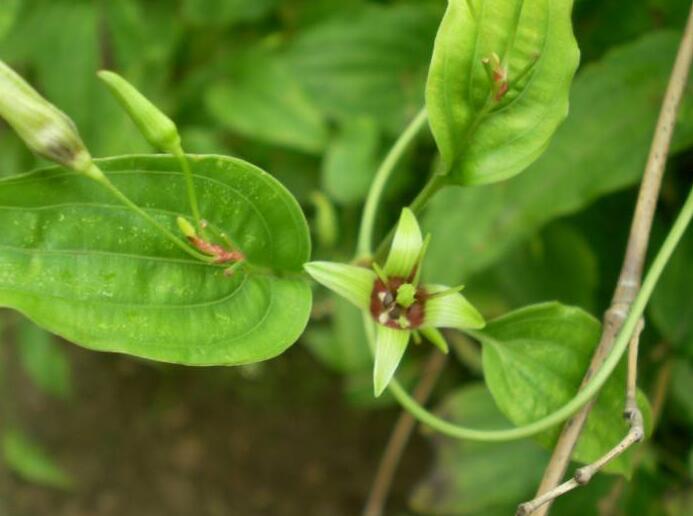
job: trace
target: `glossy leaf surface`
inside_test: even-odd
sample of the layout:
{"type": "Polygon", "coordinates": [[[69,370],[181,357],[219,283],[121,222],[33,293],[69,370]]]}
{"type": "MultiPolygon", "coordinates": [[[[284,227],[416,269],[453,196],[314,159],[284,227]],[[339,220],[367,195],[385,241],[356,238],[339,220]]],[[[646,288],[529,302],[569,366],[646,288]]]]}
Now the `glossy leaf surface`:
{"type": "MultiPolygon", "coordinates": [[[[678,44],[680,34],[660,31],[612,51],[600,62],[588,65],[577,77],[571,96],[571,113],[565,124],[561,126],[546,153],[526,172],[506,182],[472,189],[450,188],[437,195],[422,219],[424,229],[434,233],[427,256],[427,270],[436,272],[436,279],[452,285],[466,280],[474,273],[490,265],[514,245],[554,218],[580,210],[599,197],[635,183],[641,176],[657,116],[678,44]],[[608,145],[595,145],[593,141],[608,142],[608,145]]],[[[675,153],[693,143],[693,111],[684,103],[672,148],[675,153]]],[[[690,98],[693,82],[689,82],[688,92],[684,98],[690,98]]]]}
{"type": "MultiPolygon", "coordinates": [[[[479,333],[483,346],[483,365],[486,382],[499,408],[515,425],[523,425],[539,419],[566,404],[576,394],[600,335],[600,323],[581,309],[553,303],[544,303],[517,310],[491,322],[479,333]]],[[[625,399],[625,368],[620,366],[614,373],[600,393],[573,455],[574,460],[584,463],[592,462],[616,445],[627,433],[628,427],[623,418],[625,399]]],[[[606,465],[606,471],[629,474],[632,459],[632,450],[606,465]]],[[[552,447],[561,429],[560,425],[537,437],[544,446],[552,447]]],[[[649,404],[641,392],[638,401],[648,426],[650,418],[649,404]]]]}
{"type": "Polygon", "coordinates": [[[451,0],[437,35],[427,84],[426,101],[431,128],[451,179],[458,184],[476,184],[494,182],[516,175],[527,167],[543,152],[555,130],[567,115],[569,88],[580,58],[571,23],[572,0],[451,0]],[[507,92],[500,97],[491,91],[491,83],[482,60],[491,57],[494,53],[500,57],[501,65],[507,72],[507,92]]]}
{"type": "MultiPolygon", "coordinates": [[[[126,353],[156,360],[194,365],[239,364],[268,359],[282,352],[298,338],[307,321],[312,297],[308,283],[298,275],[311,250],[306,222],[296,201],[276,180],[256,167],[240,160],[216,156],[190,156],[202,213],[211,225],[226,231],[247,257],[251,268],[226,277],[222,268],[192,260],[139,217],[123,207],[98,184],[59,168],[50,168],[0,181],[0,304],[21,311],[39,325],[74,342],[93,349],[126,353]]],[[[180,215],[188,216],[184,179],[174,159],[167,157],[132,157],[103,160],[99,164],[116,186],[158,220],[176,232],[175,218],[180,215]]]]}

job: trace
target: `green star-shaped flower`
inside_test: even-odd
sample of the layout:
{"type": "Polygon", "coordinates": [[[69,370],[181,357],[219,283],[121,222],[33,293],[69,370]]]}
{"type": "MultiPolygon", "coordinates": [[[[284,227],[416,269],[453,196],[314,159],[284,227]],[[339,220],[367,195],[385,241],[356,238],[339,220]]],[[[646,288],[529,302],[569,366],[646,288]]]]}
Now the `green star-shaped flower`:
{"type": "Polygon", "coordinates": [[[411,210],[405,208],[402,212],[388,257],[383,268],[374,262],[371,269],[357,266],[330,262],[312,262],[305,265],[306,271],[318,282],[350,301],[359,308],[368,312],[377,324],[374,375],[374,388],[376,397],[381,394],[392,378],[403,356],[411,336],[421,334],[444,352],[448,352],[447,342],[437,328],[480,329],[485,325],[483,317],[459,292],[461,287],[454,288],[438,285],[421,285],[419,281],[422,262],[428,240],[424,241],[417,220],[411,210]]]}

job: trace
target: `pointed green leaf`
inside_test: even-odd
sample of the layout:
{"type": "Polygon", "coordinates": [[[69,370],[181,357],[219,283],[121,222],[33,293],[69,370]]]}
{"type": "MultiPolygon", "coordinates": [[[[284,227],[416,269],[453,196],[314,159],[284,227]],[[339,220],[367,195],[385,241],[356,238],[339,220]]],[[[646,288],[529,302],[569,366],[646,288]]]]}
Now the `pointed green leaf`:
{"type": "Polygon", "coordinates": [[[394,375],[406,349],[411,333],[410,331],[393,329],[382,325],[377,325],[374,373],[374,391],[376,397],[380,396],[387,386],[394,375]]]}
{"type": "Polygon", "coordinates": [[[43,449],[18,430],[11,429],[5,431],[2,437],[2,452],[4,461],[8,468],[26,481],[43,486],[61,489],[68,489],[72,487],[73,482],[69,475],[59,467],[43,449]]]}
{"type": "MultiPolygon", "coordinates": [[[[483,328],[485,324],[484,318],[472,304],[468,302],[464,296],[458,293],[453,293],[439,297],[434,297],[426,301],[424,319],[424,327],[434,327],[464,329],[476,329],[483,328]]],[[[425,288],[429,294],[446,291],[448,287],[440,285],[426,285],[425,288]]]]}
{"type": "MultiPolygon", "coordinates": [[[[597,320],[579,308],[564,306],[557,303],[545,303],[522,308],[488,323],[485,329],[477,333],[483,345],[483,365],[486,382],[500,410],[516,425],[523,425],[539,419],[563,406],[576,394],[600,336],[600,325],[597,320]]],[[[593,462],[617,444],[627,433],[628,427],[623,415],[625,400],[625,361],[613,374],[600,393],[575,450],[573,459],[582,463],[593,462]]],[[[606,471],[629,475],[633,457],[632,449],[605,466],[606,471]]],[[[538,436],[539,443],[551,449],[561,429],[560,425],[538,436]]],[[[646,422],[646,429],[651,430],[651,412],[646,397],[639,392],[638,402],[646,422]]]]}
{"type": "Polygon", "coordinates": [[[305,270],[318,282],[346,299],[359,308],[368,309],[376,275],[372,270],[356,266],[331,262],[311,262],[304,265],[305,270]]]}
{"type": "Polygon", "coordinates": [[[420,258],[423,245],[423,241],[421,233],[416,217],[409,208],[404,208],[401,213],[390,250],[384,267],[384,271],[388,276],[405,278],[409,278],[415,271],[420,258]]]}
{"type": "MultiPolygon", "coordinates": [[[[227,277],[219,267],[192,260],[138,216],[125,208],[98,184],[58,167],[0,180],[0,304],[21,311],[41,327],[91,349],[126,353],[156,360],[194,365],[239,364],[268,359],[281,353],[297,339],[307,323],[311,302],[310,286],[299,274],[311,251],[306,221],[295,199],[271,176],[244,161],[218,156],[189,156],[203,215],[211,225],[226,232],[246,255],[251,266],[227,277]]],[[[178,216],[188,217],[184,178],[174,158],[163,156],[128,156],[99,161],[100,167],[126,195],[175,233],[178,216]]]]}
{"type": "MultiPolygon", "coordinates": [[[[640,182],[653,131],[681,36],[673,31],[659,31],[614,49],[599,62],[587,64],[578,75],[571,96],[571,112],[565,124],[560,127],[548,150],[527,172],[502,183],[476,188],[450,188],[437,194],[421,220],[423,228],[435,232],[428,254],[426,271],[435,271],[434,280],[450,284],[467,280],[473,274],[490,265],[522,240],[552,219],[584,209],[599,197],[640,182]]],[[[686,92],[672,144],[672,152],[681,151],[693,142],[693,110],[689,101],[693,99],[693,78],[686,92]]]]}
{"type": "Polygon", "coordinates": [[[579,61],[579,52],[572,30],[571,22],[572,0],[451,0],[437,35],[427,84],[426,101],[431,128],[451,179],[458,184],[476,184],[494,182],[516,175],[527,167],[543,152],[555,130],[567,115],[569,87],[579,61]],[[509,88],[501,99],[494,96],[482,59],[490,57],[494,53],[498,54],[506,69],[509,88]]]}

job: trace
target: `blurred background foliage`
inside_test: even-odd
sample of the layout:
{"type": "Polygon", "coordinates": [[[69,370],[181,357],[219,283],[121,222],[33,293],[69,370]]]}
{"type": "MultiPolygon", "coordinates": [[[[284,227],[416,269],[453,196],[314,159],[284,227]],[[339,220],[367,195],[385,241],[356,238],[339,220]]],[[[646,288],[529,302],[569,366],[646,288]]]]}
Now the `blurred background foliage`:
{"type": "MultiPolygon", "coordinates": [[[[94,75],[102,67],[119,71],[177,120],[188,152],[229,154],[252,161],[280,179],[302,203],[313,228],[316,257],[347,261],[353,252],[361,206],[380,158],[423,103],[423,89],[434,36],[445,7],[445,0],[1,0],[0,5],[0,56],[75,120],[91,152],[98,157],[151,151],[94,75]]],[[[320,290],[309,332],[287,357],[249,368],[188,371],[121,358],[99,357],[67,346],[17,317],[3,312],[2,454],[6,468],[0,476],[0,514],[356,514],[360,507],[395,410],[390,399],[372,400],[370,363],[357,311],[320,290]],[[274,459],[297,466],[309,479],[293,486],[286,478],[221,482],[226,470],[274,459]],[[184,411],[191,440],[170,444],[184,471],[157,491],[155,478],[166,463],[132,458],[167,453],[169,443],[156,432],[177,432],[175,410],[184,411]],[[271,452],[242,462],[235,453],[201,454],[217,431],[271,452]],[[369,455],[356,464],[314,450],[333,447],[328,434],[342,435],[343,454],[369,455]],[[247,407],[231,420],[209,414],[229,410],[230,398],[247,407]],[[306,439],[275,450],[285,433],[306,439]],[[389,404],[383,420],[373,419],[373,408],[389,404]],[[124,391],[124,401],[90,390],[124,391]],[[98,437],[84,438],[95,417],[98,437]],[[310,480],[311,459],[323,467],[310,480]],[[294,421],[297,410],[305,416],[306,429],[294,421]],[[92,462],[75,459],[74,455],[94,455],[92,462]],[[341,384],[334,411],[334,384],[341,384]],[[133,434],[150,440],[133,445],[133,434]],[[146,482],[136,481],[144,469],[146,482]],[[362,441],[372,431],[373,442],[362,441]]],[[[466,282],[467,293],[489,318],[524,304],[554,299],[583,307],[598,317],[606,307],[619,269],[638,183],[689,4],[687,0],[575,0],[574,22],[583,60],[571,94],[571,112],[544,156],[521,175],[499,184],[475,188],[452,188],[437,196],[422,221],[434,235],[426,269],[437,282],[466,282]]],[[[653,438],[639,449],[638,468],[629,482],[608,474],[556,503],[555,514],[687,515],[693,513],[693,303],[693,234],[677,252],[651,303],[641,356],[641,387],[649,394],[657,424],[653,438]]],[[[511,515],[515,503],[532,496],[548,454],[533,441],[496,445],[456,442],[430,436],[417,442],[395,489],[392,514],[511,515]]],[[[435,394],[440,412],[462,423],[488,427],[503,420],[479,377],[478,348],[454,336],[455,354],[435,394]]],[[[682,106],[652,243],[660,242],[691,183],[693,160],[693,82],[682,106]]],[[[379,226],[381,236],[436,165],[434,145],[428,134],[405,159],[388,191],[379,226]]],[[[0,129],[0,176],[17,174],[41,165],[4,125],[0,129]]],[[[416,381],[424,351],[409,356],[400,376],[406,384],[416,381]]]]}

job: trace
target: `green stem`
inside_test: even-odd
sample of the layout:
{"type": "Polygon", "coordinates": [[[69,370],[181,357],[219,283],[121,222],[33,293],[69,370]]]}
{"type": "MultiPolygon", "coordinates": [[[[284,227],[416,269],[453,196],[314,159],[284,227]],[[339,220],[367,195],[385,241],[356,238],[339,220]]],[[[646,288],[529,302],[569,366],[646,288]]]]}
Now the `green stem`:
{"type": "Polygon", "coordinates": [[[425,125],[427,121],[427,114],[424,107],[412,121],[400,136],[387,155],[377,171],[367,197],[360,226],[357,250],[357,258],[370,256],[373,232],[378,207],[386,184],[398,163],[418,133],[425,125]]]}
{"type": "Polygon", "coordinates": [[[120,201],[131,210],[146,220],[151,224],[169,240],[192,257],[206,263],[212,263],[214,258],[198,252],[193,249],[186,243],[155,219],[148,213],[133,202],[124,194],[104,175],[94,174],[93,178],[107,189],[120,201]]]}
{"type": "MultiPolygon", "coordinates": [[[[430,200],[447,182],[446,176],[441,174],[434,174],[429,180],[414,200],[408,207],[416,214],[420,213],[430,200]]],[[[384,259],[391,242],[394,235],[395,228],[393,227],[385,238],[380,242],[374,255],[375,260],[384,259]]]]}
{"type": "Polygon", "coordinates": [[[172,151],[172,153],[178,160],[185,177],[187,192],[191,209],[194,219],[196,227],[201,231],[204,229],[201,222],[202,218],[197,199],[191,169],[187,157],[183,151],[182,147],[178,144],[177,148],[172,151]]]}
{"type": "MultiPolygon", "coordinates": [[[[459,426],[440,418],[428,411],[409,395],[396,380],[392,380],[389,389],[402,406],[421,422],[445,435],[455,438],[489,442],[514,440],[528,437],[546,430],[566,420],[597,395],[599,391],[614,371],[627,348],[630,339],[653,291],[668,261],[683,235],[693,216],[693,188],[688,197],[680,213],[651,266],[636,297],[622,328],[616,339],[612,350],[601,367],[586,386],[581,390],[565,405],[556,411],[532,423],[511,429],[486,431],[459,426]]],[[[371,348],[374,342],[374,333],[373,322],[368,314],[364,314],[364,322],[371,348]]]]}

